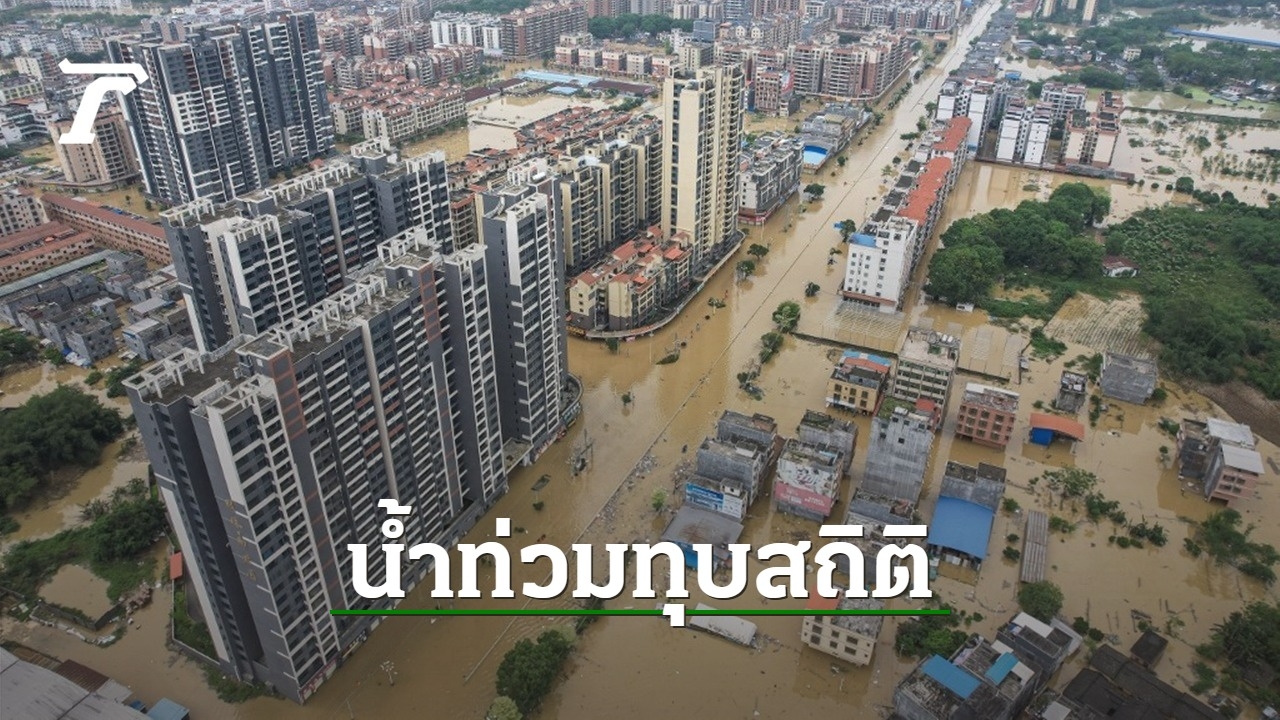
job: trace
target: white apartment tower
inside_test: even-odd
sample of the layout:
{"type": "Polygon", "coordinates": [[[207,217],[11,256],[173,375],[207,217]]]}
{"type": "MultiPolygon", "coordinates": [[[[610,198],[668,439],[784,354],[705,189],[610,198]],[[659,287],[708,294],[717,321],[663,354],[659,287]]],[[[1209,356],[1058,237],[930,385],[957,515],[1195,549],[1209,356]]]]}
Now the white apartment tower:
{"type": "Polygon", "coordinates": [[[704,67],[666,79],[664,89],[664,153],[662,207],[662,230],[669,237],[678,230],[689,233],[694,272],[701,275],[742,237],[735,226],[738,212],[739,164],[742,130],[744,78],[740,66],[704,67]]]}

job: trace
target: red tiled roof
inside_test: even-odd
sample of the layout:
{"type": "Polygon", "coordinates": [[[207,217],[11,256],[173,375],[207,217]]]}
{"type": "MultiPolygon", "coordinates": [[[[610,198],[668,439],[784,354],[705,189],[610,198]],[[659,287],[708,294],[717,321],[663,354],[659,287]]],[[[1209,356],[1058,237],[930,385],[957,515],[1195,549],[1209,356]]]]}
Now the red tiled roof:
{"type": "Polygon", "coordinates": [[[1033,428],[1047,428],[1058,434],[1065,435],[1076,440],[1083,440],[1085,432],[1083,424],[1073,420],[1060,416],[1041,413],[1031,413],[1030,418],[1030,423],[1033,428]]]}
{"type": "Polygon", "coordinates": [[[120,225],[130,230],[151,235],[167,243],[163,229],[156,224],[139,220],[130,216],[114,212],[98,204],[53,193],[44,193],[41,198],[43,202],[72,211],[82,212],[106,223],[120,225]]]}
{"type": "Polygon", "coordinates": [[[827,598],[818,594],[816,587],[810,590],[806,609],[811,610],[833,610],[837,608],[840,601],[840,597],[827,598]]]}
{"type": "Polygon", "coordinates": [[[169,567],[169,572],[171,581],[181,578],[183,574],[183,557],[181,552],[176,552],[170,556],[169,567]]]}
{"type": "Polygon", "coordinates": [[[966,139],[972,123],[967,116],[955,116],[948,121],[948,126],[940,138],[933,146],[935,150],[942,152],[957,152],[966,139]]]}

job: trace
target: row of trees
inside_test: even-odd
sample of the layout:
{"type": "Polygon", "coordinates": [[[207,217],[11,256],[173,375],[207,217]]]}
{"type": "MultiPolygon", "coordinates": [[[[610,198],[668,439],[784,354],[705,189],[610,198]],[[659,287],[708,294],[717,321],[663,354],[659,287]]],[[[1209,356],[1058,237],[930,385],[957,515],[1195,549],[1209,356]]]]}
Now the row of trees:
{"type": "Polygon", "coordinates": [[[936,252],[929,266],[928,293],[955,303],[974,303],[985,299],[993,285],[1011,269],[1022,269],[1060,278],[1081,278],[1099,275],[1102,247],[1081,233],[1106,216],[1110,209],[1110,198],[1081,183],[1067,183],[1057,188],[1047,202],[1025,201],[1013,210],[1000,209],[954,222],[941,237],[943,248],[936,252]]]}
{"type": "Polygon", "coordinates": [[[666,15],[648,15],[624,14],[616,17],[597,16],[589,20],[588,29],[593,36],[599,39],[627,39],[641,32],[653,35],[668,32],[674,28],[687,32],[692,30],[693,21],[676,19],[666,15]]]}
{"type": "Polygon", "coordinates": [[[38,354],[38,346],[33,340],[23,333],[11,328],[0,329],[0,374],[12,366],[34,361],[38,354]]]}
{"type": "Polygon", "coordinates": [[[21,406],[0,414],[0,514],[26,503],[46,480],[49,472],[67,465],[91,466],[97,463],[103,446],[118,438],[124,431],[123,421],[116,410],[103,406],[96,398],[73,386],[61,386],[47,394],[33,396],[21,406]]]}

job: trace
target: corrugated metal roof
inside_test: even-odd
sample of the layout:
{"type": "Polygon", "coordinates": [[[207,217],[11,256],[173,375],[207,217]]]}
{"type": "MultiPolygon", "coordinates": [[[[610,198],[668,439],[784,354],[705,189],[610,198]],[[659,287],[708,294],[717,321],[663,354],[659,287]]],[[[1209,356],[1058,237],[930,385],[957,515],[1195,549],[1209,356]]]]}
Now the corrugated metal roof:
{"type": "Polygon", "coordinates": [[[1220,446],[1224,461],[1227,466],[1260,475],[1264,472],[1261,457],[1257,451],[1224,444],[1220,446]]]}
{"type": "Polygon", "coordinates": [[[1031,413],[1030,418],[1031,428],[1042,429],[1049,429],[1059,434],[1064,435],[1076,440],[1083,440],[1085,431],[1083,424],[1065,417],[1043,413],[1031,413]]]}
{"type": "Polygon", "coordinates": [[[934,655],[925,662],[921,669],[923,673],[937,681],[962,699],[966,699],[977,689],[980,684],[979,680],[939,655],[934,655]]]}
{"type": "Polygon", "coordinates": [[[993,511],[979,504],[952,497],[940,497],[929,526],[928,543],[961,552],[980,560],[986,557],[994,515],[993,511]]]}

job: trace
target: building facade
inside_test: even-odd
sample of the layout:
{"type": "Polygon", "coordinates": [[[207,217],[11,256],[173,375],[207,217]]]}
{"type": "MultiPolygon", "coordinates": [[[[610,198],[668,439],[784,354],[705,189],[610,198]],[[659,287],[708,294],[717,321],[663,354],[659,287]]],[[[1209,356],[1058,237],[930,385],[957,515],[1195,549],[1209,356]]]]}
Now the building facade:
{"type": "Polygon", "coordinates": [[[124,97],[122,103],[148,194],[174,205],[204,198],[221,202],[266,186],[271,175],[329,153],[334,147],[334,129],[326,95],[314,14],[298,12],[270,21],[234,27],[203,27],[190,31],[182,42],[165,42],[153,35],[135,41],[113,39],[107,43],[110,61],[140,63],[152,79],[124,97]]]}
{"type": "Polygon", "coordinates": [[[968,383],[965,388],[959,408],[955,436],[969,439],[976,443],[1003,449],[1010,441],[1015,423],[1019,402],[1019,394],[1014,392],[975,383],[968,383]]]}
{"type": "Polygon", "coordinates": [[[127,182],[139,174],[136,154],[122,114],[118,110],[99,114],[93,126],[94,141],[86,145],[61,144],[58,139],[71,128],[71,121],[66,120],[50,124],[50,133],[66,181],[71,184],[100,187],[108,187],[127,182]]]}

